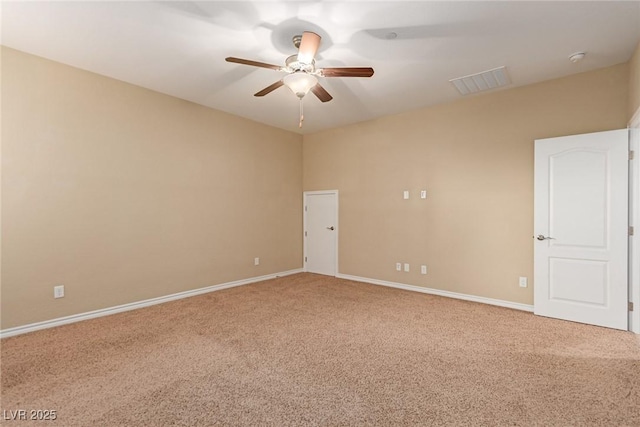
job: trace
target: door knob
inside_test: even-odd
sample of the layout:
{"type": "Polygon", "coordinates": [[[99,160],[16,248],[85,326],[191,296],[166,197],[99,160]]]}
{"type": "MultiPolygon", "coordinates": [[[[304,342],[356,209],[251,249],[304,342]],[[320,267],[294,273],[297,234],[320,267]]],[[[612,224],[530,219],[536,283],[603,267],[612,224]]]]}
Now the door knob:
{"type": "Polygon", "coordinates": [[[541,234],[534,236],[537,240],[541,241],[550,239],[554,239],[555,238],[545,236],[541,234]]]}
{"type": "Polygon", "coordinates": [[[332,231],[334,230],[334,226],[329,226],[331,227],[325,227],[329,230],[333,230],[332,231]]]}

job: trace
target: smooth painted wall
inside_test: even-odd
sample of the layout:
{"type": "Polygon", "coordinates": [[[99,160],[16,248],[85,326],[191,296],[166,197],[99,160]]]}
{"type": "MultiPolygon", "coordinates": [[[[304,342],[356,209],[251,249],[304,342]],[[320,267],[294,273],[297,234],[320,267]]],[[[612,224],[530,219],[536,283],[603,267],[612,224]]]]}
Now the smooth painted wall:
{"type": "Polygon", "coordinates": [[[640,73],[638,49],[629,63],[535,85],[466,98],[452,103],[304,136],[294,134],[10,49],[2,48],[2,200],[1,329],[233,281],[302,267],[302,190],[340,189],[340,273],[428,287],[528,304],[532,303],[533,139],[622,128],[635,101],[640,73]],[[65,284],[66,298],[53,300],[53,285],[65,284]],[[411,273],[395,272],[395,262],[411,263],[411,273]],[[530,288],[517,287],[518,276],[529,276],[530,288]],[[426,277],[418,273],[421,263],[429,267],[426,277]],[[411,190],[411,200],[402,200],[402,190],[411,190]],[[429,192],[426,201],[418,198],[421,188],[429,192]],[[253,257],[260,257],[261,266],[253,266],[253,257]]]}
{"type": "Polygon", "coordinates": [[[232,281],[301,268],[302,250],[302,140],[301,136],[7,48],[2,48],[2,241],[1,330],[17,326],[232,281]],[[53,286],[63,283],[67,295],[61,299],[53,299],[53,286]],[[254,257],[260,257],[260,266],[254,266],[254,257]]]}
{"type": "Polygon", "coordinates": [[[640,108],[640,43],[639,43],[629,62],[629,100],[628,117],[630,121],[633,116],[640,108]]]}
{"type": "Polygon", "coordinates": [[[304,136],[303,151],[304,191],[339,189],[339,273],[414,285],[532,305],[533,245],[533,176],[535,139],[624,128],[627,121],[629,68],[627,63],[608,68],[528,86],[465,98],[455,102],[304,136]],[[395,271],[395,262],[410,263],[410,273],[395,271]],[[519,276],[529,277],[529,288],[518,287],[519,276]],[[428,275],[419,274],[422,263],[428,266],[428,275]],[[421,189],[428,191],[426,200],[418,198],[421,189]],[[403,200],[403,190],[410,190],[410,200],[403,200]]]}

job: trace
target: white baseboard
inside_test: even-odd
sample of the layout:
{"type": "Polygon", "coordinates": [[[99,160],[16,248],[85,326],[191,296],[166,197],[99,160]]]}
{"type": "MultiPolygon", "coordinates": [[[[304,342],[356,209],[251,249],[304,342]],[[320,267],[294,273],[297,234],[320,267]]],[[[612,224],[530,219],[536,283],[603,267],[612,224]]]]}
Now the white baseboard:
{"type": "Polygon", "coordinates": [[[337,274],[336,277],[349,280],[390,287],[417,292],[464,300],[509,308],[529,312],[533,312],[533,305],[518,303],[502,300],[483,297],[459,293],[411,285],[368,278],[342,274],[337,274]]]}
{"type": "Polygon", "coordinates": [[[302,268],[288,271],[235,281],[182,292],[145,300],[97,310],[44,321],[11,328],[0,330],[0,339],[39,330],[82,321],[146,307],[167,302],[225,289],[249,284],[303,272],[302,268]]]}

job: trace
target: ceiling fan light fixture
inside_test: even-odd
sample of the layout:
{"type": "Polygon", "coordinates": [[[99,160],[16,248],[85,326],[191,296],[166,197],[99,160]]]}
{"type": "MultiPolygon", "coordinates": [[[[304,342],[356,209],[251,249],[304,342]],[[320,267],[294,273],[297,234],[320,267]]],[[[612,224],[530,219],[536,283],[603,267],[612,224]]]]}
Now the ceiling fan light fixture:
{"type": "Polygon", "coordinates": [[[314,76],[303,72],[296,72],[287,75],[283,79],[284,84],[299,98],[301,99],[318,83],[318,79],[314,76]]]}

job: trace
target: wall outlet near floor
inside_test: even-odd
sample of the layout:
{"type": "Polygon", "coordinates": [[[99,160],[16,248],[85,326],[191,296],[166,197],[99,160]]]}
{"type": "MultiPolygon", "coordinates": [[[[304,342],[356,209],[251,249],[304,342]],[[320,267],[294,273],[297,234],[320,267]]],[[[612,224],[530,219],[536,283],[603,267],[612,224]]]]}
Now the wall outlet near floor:
{"type": "Polygon", "coordinates": [[[528,285],[528,281],[527,277],[519,277],[519,286],[522,288],[526,288],[528,285]]]}
{"type": "Polygon", "coordinates": [[[409,263],[404,263],[404,272],[408,272],[410,271],[410,267],[409,263]]]}
{"type": "Polygon", "coordinates": [[[64,285],[57,285],[59,286],[54,286],[54,298],[60,298],[64,297],[65,292],[64,291],[64,285]]]}
{"type": "Polygon", "coordinates": [[[260,259],[259,257],[255,257],[254,260],[254,265],[257,266],[260,264],[260,259]]]}
{"type": "Polygon", "coordinates": [[[421,274],[427,274],[427,266],[425,265],[421,265],[421,274]]]}
{"type": "Polygon", "coordinates": [[[402,264],[398,262],[397,264],[396,262],[396,271],[402,271],[402,264]]]}

